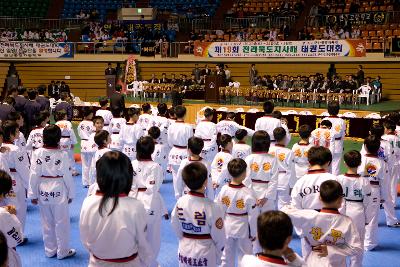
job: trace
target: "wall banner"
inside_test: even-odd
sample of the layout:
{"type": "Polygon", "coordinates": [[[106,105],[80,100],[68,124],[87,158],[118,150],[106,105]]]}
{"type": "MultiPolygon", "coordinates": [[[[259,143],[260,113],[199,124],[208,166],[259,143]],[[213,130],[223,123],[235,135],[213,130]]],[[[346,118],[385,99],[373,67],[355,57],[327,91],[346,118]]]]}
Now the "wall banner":
{"type": "Polygon", "coordinates": [[[11,59],[16,58],[69,58],[73,57],[73,44],[69,43],[33,42],[0,42],[0,58],[7,58],[11,59]]]}

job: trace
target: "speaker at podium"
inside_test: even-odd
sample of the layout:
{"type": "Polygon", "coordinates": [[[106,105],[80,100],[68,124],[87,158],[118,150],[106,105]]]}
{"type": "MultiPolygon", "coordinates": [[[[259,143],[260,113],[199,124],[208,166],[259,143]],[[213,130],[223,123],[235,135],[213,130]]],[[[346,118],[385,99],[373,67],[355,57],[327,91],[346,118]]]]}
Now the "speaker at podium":
{"type": "Polygon", "coordinates": [[[115,91],[116,76],[114,75],[105,75],[106,85],[106,91],[107,97],[111,97],[111,96],[115,91]]]}
{"type": "Polygon", "coordinates": [[[223,86],[225,86],[225,80],[223,76],[219,75],[214,75],[210,76],[207,76],[205,82],[205,101],[209,103],[218,103],[220,99],[219,92],[219,88],[223,86]]]}

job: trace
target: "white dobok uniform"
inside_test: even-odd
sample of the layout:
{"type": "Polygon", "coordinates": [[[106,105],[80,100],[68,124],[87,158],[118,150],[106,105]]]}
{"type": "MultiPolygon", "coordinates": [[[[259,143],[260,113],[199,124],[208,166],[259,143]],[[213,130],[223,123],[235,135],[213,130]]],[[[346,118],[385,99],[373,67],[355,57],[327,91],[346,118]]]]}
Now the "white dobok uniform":
{"type": "Polygon", "coordinates": [[[191,163],[196,162],[202,163],[207,169],[208,177],[205,195],[211,200],[214,200],[214,192],[212,184],[212,180],[211,176],[210,167],[209,168],[206,159],[194,160],[187,158],[183,160],[182,161],[177,173],[177,178],[174,184],[175,198],[178,199],[182,196],[188,193],[190,190],[185,184],[183,180],[182,173],[184,167],[191,163]]]}
{"type": "Polygon", "coordinates": [[[26,147],[28,151],[33,151],[39,148],[43,147],[43,132],[44,128],[42,127],[36,127],[34,128],[33,128],[28,137],[26,147]]]}
{"type": "Polygon", "coordinates": [[[96,163],[105,153],[111,151],[109,148],[105,148],[98,148],[93,157],[90,165],[89,176],[89,184],[91,185],[96,182],[97,178],[96,163]]]}
{"type": "Polygon", "coordinates": [[[232,152],[232,156],[235,158],[239,158],[244,160],[245,158],[251,154],[251,146],[250,146],[245,143],[241,141],[239,141],[233,145],[232,152]]]}
{"type": "Polygon", "coordinates": [[[61,130],[61,139],[59,145],[60,149],[67,152],[69,156],[70,162],[70,166],[74,171],[75,169],[75,165],[74,152],[73,145],[77,144],[77,139],[71,123],[72,122],[70,122],[66,120],[62,120],[55,123],[61,130]]]}
{"type": "Polygon", "coordinates": [[[358,231],[351,218],[341,214],[335,209],[322,209],[319,211],[307,209],[301,210],[295,208],[291,206],[286,206],[281,210],[290,216],[296,232],[301,238],[304,238],[311,248],[310,254],[303,255],[307,266],[346,266],[346,256],[354,256],[362,252],[362,247],[358,231]],[[314,251],[313,248],[322,244],[327,245],[328,253],[327,257],[320,257],[318,251],[314,251]]]}
{"type": "Polygon", "coordinates": [[[204,140],[204,146],[202,152],[200,156],[205,159],[208,165],[211,163],[215,156],[218,152],[217,139],[217,128],[216,124],[210,121],[206,120],[203,120],[199,122],[199,123],[196,127],[194,135],[195,136],[204,140]]]}
{"type": "Polygon", "coordinates": [[[297,180],[299,179],[306,174],[310,166],[308,159],[308,153],[309,149],[314,145],[310,144],[307,144],[295,143],[292,148],[292,149],[294,155],[295,171],[297,180]]]}
{"type": "Polygon", "coordinates": [[[147,267],[154,258],[151,247],[146,239],[146,220],[142,219],[146,217],[146,212],[141,202],[135,198],[124,195],[120,195],[118,205],[115,210],[111,214],[107,216],[111,209],[113,201],[109,200],[104,207],[103,216],[99,215],[99,206],[103,195],[99,192],[86,198],[83,203],[80,215],[80,237],[83,245],[90,253],[90,258],[89,267],[147,267]]]}
{"type": "Polygon", "coordinates": [[[18,220],[20,221],[23,229],[25,225],[27,207],[26,198],[26,190],[28,190],[29,184],[29,161],[26,152],[15,145],[7,142],[4,142],[1,146],[9,148],[9,151],[3,154],[5,159],[7,159],[9,170],[7,170],[10,175],[12,179],[12,191],[7,196],[7,200],[8,204],[16,206],[18,220]]]}
{"type": "MultiPolygon", "coordinates": [[[[342,185],[345,196],[344,208],[341,212],[351,218],[357,229],[357,230],[360,235],[360,241],[363,248],[365,229],[365,225],[369,223],[372,219],[371,214],[367,213],[368,210],[370,210],[371,200],[371,186],[368,179],[357,174],[345,174],[338,176],[338,181],[342,185]]],[[[351,267],[361,267],[363,258],[363,251],[357,255],[351,257],[351,267]]]]}
{"type": "Polygon", "coordinates": [[[113,117],[111,111],[104,109],[101,109],[97,110],[95,115],[97,116],[101,116],[104,120],[104,123],[103,130],[109,131],[109,128],[110,122],[113,117]]]}
{"type": "Polygon", "coordinates": [[[157,142],[163,144],[168,144],[168,129],[171,123],[169,119],[165,117],[159,116],[152,116],[152,119],[149,125],[151,127],[155,126],[159,128],[160,130],[160,136],[157,142]]]}
{"type": "Polygon", "coordinates": [[[364,250],[368,251],[374,249],[378,244],[378,221],[380,206],[381,199],[386,200],[388,194],[387,185],[387,179],[385,179],[385,174],[384,161],[377,156],[368,154],[362,156],[362,161],[360,167],[359,165],[358,173],[369,180],[371,187],[371,194],[372,202],[369,207],[371,208],[366,211],[371,217],[371,221],[365,228],[364,250]]]}
{"type": "Polygon", "coordinates": [[[135,160],[136,158],[136,144],[137,142],[140,138],[141,137],[145,135],[145,133],[140,125],[136,123],[131,123],[127,122],[121,129],[120,134],[120,139],[122,147],[122,152],[128,156],[130,160],[135,160]]]}
{"type": "Polygon", "coordinates": [[[156,259],[160,249],[161,239],[161,220],[163,215],[168,214],[165,207],[163,199],[159,191],[161,185],[163,181],[163,173],[160,165],[152,160],[135,160],[131,163],[134,171],[133,180],[134,184],[132,189],[137,189],[137,199],[142,202],[147,213],[147,229],[146,238],[151,246],[154,258],[151,262],[150,266],[158,266],[156,259]]]}
{"type": "Polygon", "coordinates": [[[243,183],[248,187],[254,190],[257,200],[262,199],[267,199],[266,203],[260,208],[260,213],[267,211],[276,209],[277,190],[278,182],[278,166],[277,159],[273,156],[267,153],[260,153],[256,152],[258,153],[253,153],[246,158],[245,160],[247,164],[247,176],[243,183]]]}
{"type": "Polygon", "coordinates": [[[84,121],[80,122],[77,128],[78,134],[81,140],[81,151],[82,173],[82,183],[84,186],[88,186],[90,184],[89,173],[91,162],[94,155],[96,146],[93,146],[96,144],[91,140],[91,136],[94,132],[93,123],[91,120],[82,120],[84,121]]]}
{"type": "Polygon", "coordinates": [[[168,145],[168,144],[165,143],[163,144],[156,142],[154,151],[152,155],[152,159],[161,166],[163,172],[164,178],[165,176],[167,171],[168,163],[168,157],[170,149],[168,145]]]}
{"type": "Polygon", "coordinates": [[[331,166],[332,170],[332,174],[337,175],[340,173],[340,164],[342,156],[344,145],[344,139],[346,132],[346,125],[345,121],[341,118],[337,116],[330,116],[323,119],[324,120],[328,120],[332,123],[332,127],[331,130],[334,136],[334,145],[331,150],[332,154],[332,164],[331,166]]]}
{"type": "Polygon", "coordinates": [[[255,131],[262,130],[266,131],[269,135],[271,142],[275,141],[274,140],[273,130],[275,129],[282,126],[281,120],[280,120],[269,115],[265,115],[265,116],[258,118],[255,123],[255,131]]]}
{"type": "Polygon", "coordinates": [[[233,157],[229,151],[224,150],[219,152],[218,152],[214,158],[211,164],[211,176],[213,184],[217,184],[220,189],[224,184],[229,183],[231,178],[227,169],[227,166],[229,162],[233,159],[233,157]]]}
{"type": "Polygon", "coordinates": [[[154,116],[150,114],[144,113],[140,115],[137,122],[142,128],[142,130],[147,132],[148,129],[152,126],[153,118],[154,116]]]}
{"type": "Polygon", "coordinates": [[[237,258],[239,264],[244,254],[252,254],[253,251],[251,238],[256,237],[257,235],[257,218],[259,214],[258,208],[256,205],[256,199],[254,191],[242,184],[236,185],[230,183],[223,186],[220,192],[216,198],[216,202],[223,208],[225,215],[224,221],[227,240],[224,249],[222,256],[222,262],[221,267],[226,267],[235,266],[235,259],[237,258]]]}
{"type": "Polygon", "coordinates": [[[126,122],[125,118],[114,118],[110,120],[110,125],[109,130],[110,128],[111,141],[110,146],[109,144],[110,149],[115,150],[122,151],[121,133],[121,129],[123,128],[126,123],[126,122]]]}
{"type": "Polygon", "coordinates": [[[294,161],[294,155],[291,149],[290,149],[282,145],[276,144],[270,148],[269,153],[274,156],[277,160],[278,168],[278,174],[277,197],[277,204],[278,210],[285,205],[289,205],[291,200],[290,193],[290,189],[293,188],[296,181],[294,161]]]}
{"type": "Polygon", "coordinates": [[[179,239],[178,254],[179,267],[206,266],[215,267],[221,263],[221,259],[222,251],[224,247],[226,238],[225,235],[224,222],[222,216],[223,212],[219,205],[207,198],[203,194],[195,192],[189,192],[188,194],[181,197],[177,202],[171,214],[171,222],[174,230],[179,239]]]}
{"type": "Polygon", "coordinates": [[[226,134],[231,136],[234,137],[237,130],[242,129],[246,130],[248,135],[251,136],[254,134],[254,130],[251,129],[244,126],[240,125],[234,121],[230,120],[222,120],[217,123],[217,132],[221,134],[226,134]]]}
{"type": "Polygon", "coordinates": [[[22,230],[22,226],[18,219],[15,215],[11,214],[4,208],[0,207],[0,230],[4,235],[6,237],[8,249],[8,264],[5,265],[8,267],[21,267],[22,265],[20,257],[15,249],[15,247],[22,243],[24,238],[22,230]]]}
{"type": "Polygon", "coordinates": [[[44,148],[37,149],[33,154],[31,171],[30,175],[28,197],[31,199],[38,199],[41,218],[44,244],[46,256],[50,257],[56,254],[59,257],[64,257],[69,253],[70,225],[69,206],[68,201],[75,197],[75,188],[70,169],[70,164],[67,153],[56,148],[44,148]]]}
{"type": "Polygon", "coordinates": [[[246,267],[244,266],[259,267],[269,267],[290,266],[294,266],[298,267],[303,266],[304,262],[296,252],[296,258],[293,262],[289,262],[283,258],[274,256],[273,255],[259,254],[255,256],[256,255],[246,255],[242,258],[241,265],[238,266],[246,267]]]}

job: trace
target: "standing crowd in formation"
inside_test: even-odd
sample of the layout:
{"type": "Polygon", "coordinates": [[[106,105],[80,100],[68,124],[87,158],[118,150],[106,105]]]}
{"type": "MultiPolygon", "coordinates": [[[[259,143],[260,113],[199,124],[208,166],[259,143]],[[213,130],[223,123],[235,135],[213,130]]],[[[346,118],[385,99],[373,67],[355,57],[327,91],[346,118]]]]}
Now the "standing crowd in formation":
{"type": "MultiPolygon", "coordinates": [[[[400,227],[395,211],[400,160],[399,134],[400,114],[392,113],[380,124],[373,125],[360,151],[353,150],[343,154],[346,125],[339,116],[339,103],[334,101],[328,104],[329,117],[324,118],[316,130],[305,124],[299,127],[300,141],[289,148],[290,134],[281,113],[274,110],[274,104],[268,100],[263,106],[265,115],[257,119],[254,131],[235,122],[235,113],[228,112],[225,120],[213,123],[214,109],[204,108],[204,117],[194,126],[185,122],[186,108],[181,105],[169,108],[164,102],[157,105],[158,115],[153,115],[150,103],[143,104],[141,109],[133,108],[126,109],[108,108],[108,100],[102,99],[96,112],[90,107],[84,107],[84,119],[77,128],[80,144],[82,168],[82,186],[89,190],[82,206],[79,225],[81,241],[90,254],[89,266],[161,266],[157,259],[161,243],[161,220],[170,220],[179,242],[177,257],[180,266],[281,266],[346,266],[346,257],[352,266],[362,266],[363,252],[378,247],[378,217],[381,205],[385,211],[387,227],[400,227]],[[177,204],[169,214],[160,191],[163,182],[171,177],[177,204]],[[289,247],[294,230],[301,239],[302,256],[296,253],[289,247]],[[347,170],[344,174],[340,174],[340,164],[343,158],[347,170]]],[[[54,116],[55,122],[51,124],[48,106],[34,116],[35,125],[25,126],[23,114],[10,109],[2,120],[0,137],[0,266],[21,266],[21,260],[15,247],[27,243],[24,233],[28,200],[39,207],[45,256],[64,259],[75,255],[76,251],[69,246],[70,232],[69,204],[76,199],[73,176],[77,174],[73,152],[78,139],[65,109],[56,110],[54,116]],[[27,139],[19,129],[27,129],[27,139]]]]}

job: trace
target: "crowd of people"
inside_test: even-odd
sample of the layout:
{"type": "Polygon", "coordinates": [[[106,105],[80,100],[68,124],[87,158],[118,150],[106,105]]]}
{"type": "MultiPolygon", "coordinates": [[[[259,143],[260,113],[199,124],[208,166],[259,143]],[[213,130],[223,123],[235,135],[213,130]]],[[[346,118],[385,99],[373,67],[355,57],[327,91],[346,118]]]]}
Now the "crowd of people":
{"type": "Polygon", "coordinates": [[[79,145],[67,109],[66,92],[61,93],[62,103],[53,111],[55,123],[51,123],[48,102],[44,96],[45,87],[39,87],[39,97],[35,90],[30,90],[26,100],[21,92],[12,92],[1,106],[0,157],[0,243],[2,266],[7,257],[9,266],[22,266],[15,246],[30,244],[24,234],[28,199],[39,208],[46,257],[69,258],[77,253],[69,244],[70,229],[69,204],[75,199],[75,188],[72,176],[77,175],[73,153],[75,146],[80,146],[82,166],[82,186],[89,190],[82,206],[79,225],[81,241],[90,254],[89,266],[112,266],[117,262],[132,266],[158,266],[157,258],[161,242],[161,219],[170,220],[179,241],[177,257],[180,266],[235,266],[235,261],[241,266],[344,266],[348,256],[352,266],[362,266],[363,251],[370,251],[378,246],[378,219],[381,203],[384,209],[387,227],[400,227],[395,211],[400,163],[399,113],[391,113],[382,124],[374,124],[360,151],[352,150],[343,155],[346,124],[338,115],[341,107],[335,100],[328,104],[329,117],[324,118],[315,130],[309,125],[301,125],[299,129],[300,141],[289,148],[291,136],[282,114],[274,109],[274,104],[267,100],[263,106],[265,115],[257,119],[254,130],[235,123],[235,112],[227,112],[226,119],[213,123],[214,109],[205,108],[195,127],[185,122],[186,108],[180,105],[169,108],[164,102],[157,105],[157,115],[152,114],[152,107],[147,102],[139,108],[126,108],[122,98],[117,91],[110,99],[100,98],[100,109],[84,108],[84,120],[78,124],[79,145]],[[176,203],[170,215],[166,209],[159,187],[171,185],[163,182],[171,177],[176,203]],[[302,240],[302,255],[295,253],[290,247],[293,227],[302,240]],[[339,166],[343,158],[348,170],[341,175],[339,166]]]}
{"type": "Polygon", "coordinates": [[[11,41],[19,41],[42,42],[64,42],[68,41],[68,33],[66,30],[52,29],[54,30],[40,29],[25,29],[27,30],[19,29],[2,29],[0,32],[0,41],[4,42],[11,41]]]}
{"type": "Polygon", "coordinates": [[[301,14],[305,6],[305,2],[301,0],[297,1],[293,4],[289,1],[285,0],[280,2],[279,6],[273,7],[269,7],[267,11],[267,9],[263,9],[259,11],[255,12],[255,11],[246,10],[246,1],[239,1],[236,7],[231,9],[226,16],[231,16],[239,18],[249,17],[254,15],[259,16],[268,16],[266,15],[275,16],[286,16],[293,15],[297,16],[301,14]]]}

